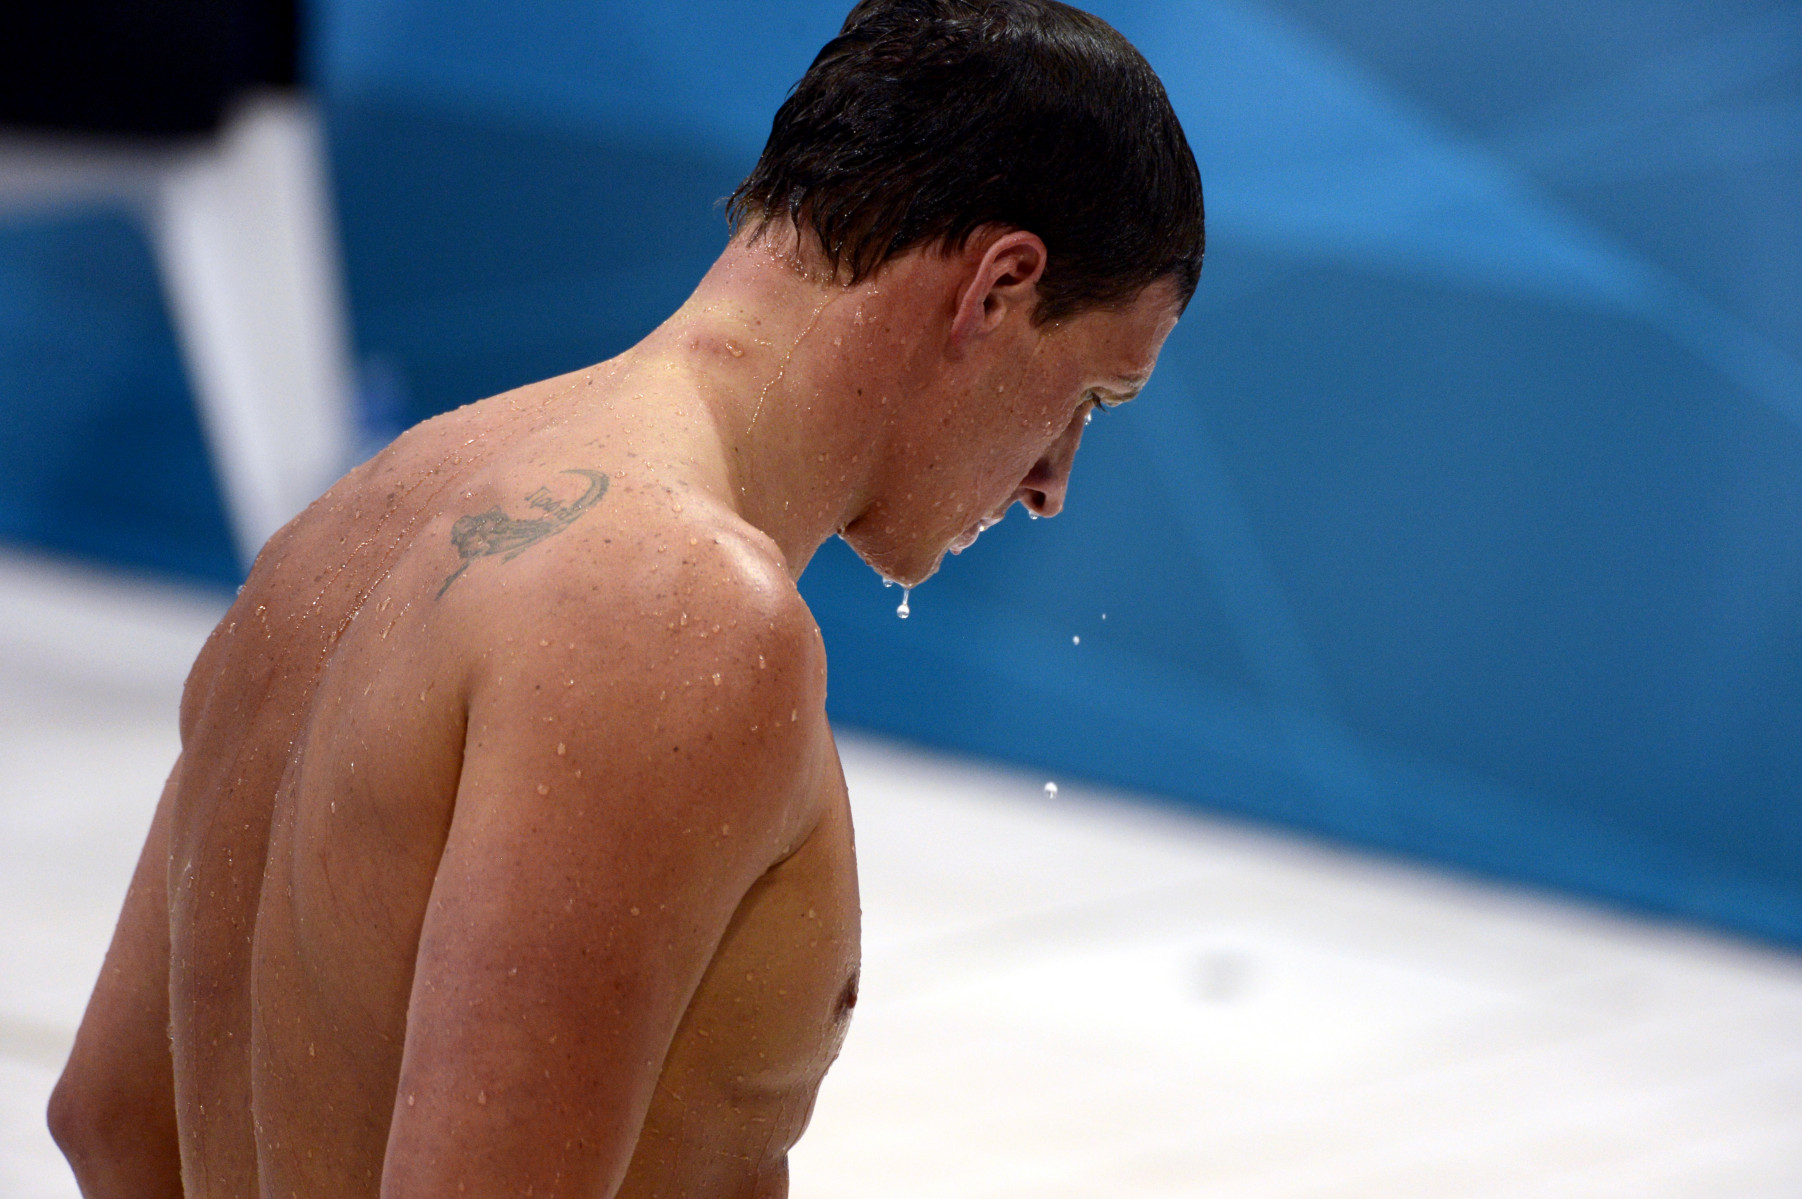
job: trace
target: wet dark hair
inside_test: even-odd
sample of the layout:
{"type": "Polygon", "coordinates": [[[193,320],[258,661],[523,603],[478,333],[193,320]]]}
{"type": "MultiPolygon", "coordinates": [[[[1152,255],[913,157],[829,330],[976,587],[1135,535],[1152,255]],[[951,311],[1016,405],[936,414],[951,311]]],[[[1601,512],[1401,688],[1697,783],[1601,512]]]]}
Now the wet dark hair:
{"type": "Polygon", "coordinates": [[[754,238],[782,215],[815,233],[830,263],[854,282],[915,245],[938,241],[955,250],[984,225],[1030,230],[1049,251],[1034,319],[1042,322],[1130,302],[1152,283],[1169,278],[1185,306],[1198,281],[1204,246],[1204,212],[1198,168],[1159,79],[1138,51],[1106,22],[1054,0],[861,0],[780,107],[758,165],[727,201],[734,232],[750,227],[754,238]]]}

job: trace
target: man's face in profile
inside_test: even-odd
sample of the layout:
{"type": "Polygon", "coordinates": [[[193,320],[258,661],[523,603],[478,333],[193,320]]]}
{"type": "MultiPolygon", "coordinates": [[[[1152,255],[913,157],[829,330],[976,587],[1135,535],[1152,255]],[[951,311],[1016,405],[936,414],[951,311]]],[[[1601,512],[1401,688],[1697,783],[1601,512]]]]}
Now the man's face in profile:
{"type": "Polygon", "coordinates": [[[1061,512],[1070,474],[1086,420],[1096,407],[1111,407],[1132,399],[1150,376],[1180,312],[1173,286],[1159,281],[1120,307],[1093,309],[1065,319],[1022,328],[1017,337],[995,339],[987,358],[960,387],[919,402],[931,402],[938,418],[917,420],[915,435],[902,449],[921,484],[844,529],[845,541],[885,576],[912,585],[936,572],[946,552],[959,553],[1019,501],[1038,517],[1061,512]]]}

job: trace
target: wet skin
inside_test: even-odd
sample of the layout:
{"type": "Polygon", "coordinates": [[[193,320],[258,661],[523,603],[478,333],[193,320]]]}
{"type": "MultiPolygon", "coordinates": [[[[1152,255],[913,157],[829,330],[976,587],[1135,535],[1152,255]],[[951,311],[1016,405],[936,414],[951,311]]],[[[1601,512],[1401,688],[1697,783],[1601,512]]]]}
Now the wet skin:
{"type": "Polygon", "coordinates": [[[859,916],[849,808],[825,713],[825,652],[794,583],[818,542],[837,530],[885,574],[913,583],[1012,501],[1055,514],[1088,409],[1147,375],[1175,315],[1166,295],[1048,332],[1020,324],[1044,251],[1020,236],[900,264],[861,298],[737,246],[672,323],[622,359],[487,400],[424,424],[346,478],[272,540],[192,670],[181,710],[183,753],[166,787],[113,944],[51,1114],[87,1196],[775,1196],[857,999],[859,916]],[[869,404],[843,371],[912,403],[869,404]]]}

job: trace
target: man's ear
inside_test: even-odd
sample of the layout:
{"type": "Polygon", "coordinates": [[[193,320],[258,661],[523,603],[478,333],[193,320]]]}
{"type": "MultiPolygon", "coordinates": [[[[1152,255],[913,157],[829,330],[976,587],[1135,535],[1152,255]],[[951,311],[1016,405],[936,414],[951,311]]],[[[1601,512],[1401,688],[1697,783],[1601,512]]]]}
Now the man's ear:
{"type": "Polygon", "coordinates": [[[1023,230],[1009,230],[983,247],[958,296],[950,334],[953,345],[964,345],[998,330],[1011,313],[1029,316],[1038,301],[1037,284],[1047,266],[1047,251],[1040,237],[1023,230]]]}

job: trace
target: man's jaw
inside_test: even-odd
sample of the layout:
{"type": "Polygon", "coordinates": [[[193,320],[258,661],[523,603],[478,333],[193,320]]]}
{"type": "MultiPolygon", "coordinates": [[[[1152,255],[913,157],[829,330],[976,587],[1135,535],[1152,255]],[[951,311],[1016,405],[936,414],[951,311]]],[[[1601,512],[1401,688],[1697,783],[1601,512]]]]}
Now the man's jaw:
{"type": "Polygon", "coordinates": [[[897,556],[883,552],[860,535],[859,521],[852,521],[839,530],[839,535],[862,560],[887,581],[911,587],[919,585],[938,571],[946,554],[959,554],[970,547],[984,531],[1001,522],[1014,501],[1010,499],[1007,505],[990,515],[980,518],[950,542],[942,544],[925,570],[906,570],[897,556]]]}

